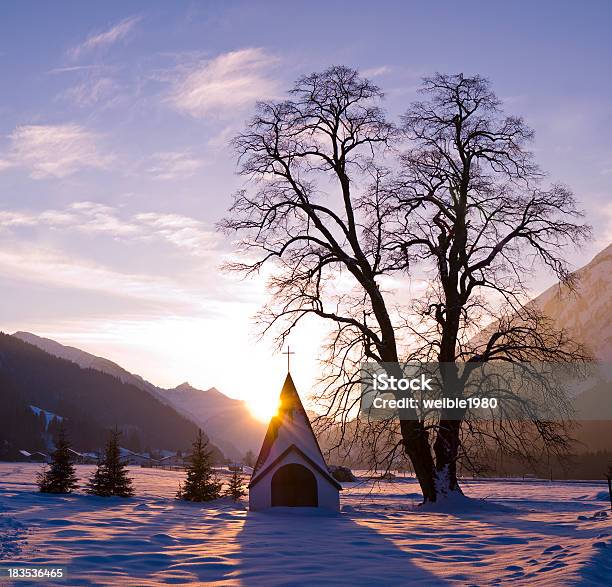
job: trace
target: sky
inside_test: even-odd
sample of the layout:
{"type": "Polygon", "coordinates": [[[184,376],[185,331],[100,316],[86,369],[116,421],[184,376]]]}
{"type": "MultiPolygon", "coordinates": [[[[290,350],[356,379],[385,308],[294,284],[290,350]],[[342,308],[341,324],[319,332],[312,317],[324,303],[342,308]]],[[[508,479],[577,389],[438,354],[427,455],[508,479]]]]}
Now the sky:
{"type": "MultiPolygon", "coordinates": [[[[258,341],[251,318],[266,298],[263,280],[242,281],[218,271],[220,263],[232,255],[232,242],[214,230],[242,183],[229,141],[247,120],[256,100],[281,98],[297,77],[338,63],[358,68],[383,88],[388,115],[396,120],[415,97],[422,76],[435,72],[477,74],[489,77],[507,112],[522,115],[537,133],[533,151],[549,177],[572,186],[594,229],[594,240],[570,259],[577,268],[612,241],[612,77],[611,2],[347,2],[311,0],[307,2],[51,2],[5,1],[0,8],[0,331],[26,330],[104,356],[160,386],[173,387],[184,381],[203,389],[214,386],[230,396],[244,399],[261,412],[279,394],[287,359],[273,350],[270,340],[258,341]]],[[[292,336],[292,373],[300,390],[307,395],[319,370],[316,358],[326,327],[311,321],[292,336]]],[[[552,278],[539,275],[534,294],[552,283],[552,278]]]]}

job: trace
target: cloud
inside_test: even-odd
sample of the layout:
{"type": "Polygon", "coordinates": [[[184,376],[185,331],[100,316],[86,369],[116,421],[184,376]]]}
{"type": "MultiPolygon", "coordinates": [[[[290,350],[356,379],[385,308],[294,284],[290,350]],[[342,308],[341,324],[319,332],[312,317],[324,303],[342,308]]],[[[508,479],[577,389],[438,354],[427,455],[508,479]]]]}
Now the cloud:
{"type": "Polygon", "coordinates": [[[122,87],[118,82],[117,74],[121,68],[117,66],[111,66],[99,64],[91,64],[89,65],[80,65],[57,68],[47,72],[51,75],[61,75],[75,81],[72,85],[58,94],[57,99],[68,100],[80,107],[90,106],[103,102],[104,108],[118,101],[122,87]]]}
{"type": "Polygon", "coordinates": [[[174,214],[145,213],[136,215],[136,220],[151,229],[153,234],[180,248],[188,250],[199,256],[205,256],[213,250],[220,240],[219,234],[210,230],[206,230],[202,222],[185,216],[174,214]]]}
{"type": "Polygon", "coordinates": [[[84,72],[93,71],[105,68],[106,66],[99,64],[89,64],[85,65],[78,65],[54,68],[48,71],[48,74],[55,75],[67,73],[84,72]]]}
{"type": "Polygon", "coordinates": [[[217,114],[231,112],[249,105],[258,100],[274,97],[278,95],[278,83],[269,76],[269,69],[279,60],[260,48],[247,48],[222,54],[212,59],[197,62],[185,71],[180,71],[168,100],[177,110],[196,118],[202,118],[214,113],[217,114]]]}
{"type": "Polygon", "coordinates": [[[169,313],[186,312],[190,315],[203,310],[207,315],[214,311],[211,303],[242,303],[249,300],[251,287],[220,278],[215,271],[222,255],[221,236],[198,220],[177,214],[147,213],[120,216],[121,210],[100,203],[83,201],[74,203],[64,209],[50,209],[39,212],[24,210],[0,211],[0,273],[5,280],[43,284],[47,287],[94,292],[108,296],[142,302],[142,307],[157,308],[169,313]],[[141,249],[125,248],[125,255],[136,254],[126,263],[122,262],[116,267],[116,260],[111,257],[102,262],[98,253],[93,260],[84,257],[91,251],[101,252],[104,247],[83,246],[82,234],[144,244],[149,249],[155,247],[156,263],[152,265],[138,258],[142,253],[141,249]],[[179,271],[175,272],[176,256],[167,257],[158,246],[164,242],[183,252],[179,271]],[[56,248],[57,238],[48,239],[49,231],[61,231],[63,249],[56,248]],[[172,263],[170,274],[163,272],[169,269],[167,262],[172,263]],[[196,264],[187,262],[189,258],[198,260],[196,264]],[[125,270],[126,266],[140,268],[125,270]]]}
{"type": "Polygon", "coordinates": [[[109,29],[103,32],[91,35],[81,44],[69,50],[70,57],[77,60],[82,54],[90,52],[97,49],[110,46],[123,39],[127,36],[137,23],[141,20],[141,16],[131,16],[121,21],[109,29]]]}
{"type": "Polygon", "coordinates": [[[145,171],[156,179],[165,180],[179,179],[192,176],[195,172],[203,166],[203,162],[195,157],[189,152],[164,152],[153,155],[150,167],[145,171]]]}
{"type": "Polygon", "coordinates": [[[91,77],[68,89],[60,95],[72,101],[81,107],[92,105],[100,102],[104,100],[108,104],[112,97],[117,94],[118,85],[111,77],[91,77]]]}
{"type": "Polygon", "coordinates": [[[365,69],[360,72],[363,77],[368,78],[373,78],[383,76],[389,74],[391,71],[391,67],[384,65],[377,67],[369,68],[365,69]]]}
{"type": "Polygon", "coordinates": [[[0,172],[13,167],[15,166],[15,164],[12,160],[4,159],[0,158],[0,172]]]}
{"type": "Polygon", "coordinates": [[[25,226],[34,226],[38,223],[34,215],[28,213],[0,210],[0,228],[7,228],[25,226]]]}
{"type": "Polygon", "coordinates": [[[125,221],[119,218],[115,208],[94,202],[84,201],[86,202],[77,202],[70,205],[69,210],[75,215],[76,219],[75,228],[84,232],[91,233],[107,233],[114,237],[123,237],[140,234],[140,228],[131,221],[125,221]]]}
{"type": "Polygon", "coordinates": [[[8,160],[15,166],[25,167],[30,170],[31,177],[38,179],[49,177],[64,178],[84,168],[104,168],[112,161],[113,157],[107,154],[103,154],[98,150],[96,142],[97,135],[76,124],[65,124],[61,125],[26,125],[17,127],[9,136],[12,144],[8,160]]]}
{"type": "Polygon", "coordinates": [[[228,125],[227,125],[211,137],[207,142],[207,146],[216,150],[219,149],[228,147],[231,140],[241,129],[241,125],[239,121],[235,121],[228,125]]]}
{"type": "Polygon", "coordinates": [[[0,232],[25,227],[38,227],[52,229],[70,230],[91,235],[103,234],[115,239],[138,241],[163,241],[196,257],[209,257],[217,254],[217,247],[221,240],[219,233],[209,228],[202,221],[182,215],[148,212],[125,218],[121,217],[118,209],[97,202],[84,201],[73,203],[63,210],[48,209],[38,213],[27,211],[0,211],[0,232]]]}
{"type": "Polygon", "coordinates": [[[123,273],[100,264],[76,257],[73,253],[68,254],[52,249],[27,246],[20,249],[0,250],[0,268],[4,276],[12,276],[21,280],[42,283],[56,287],[93,291],[111,295],[160,302],[170,306],[179,306],[195,308],[202,304],[196,292],[187,290],[183,286],[168,278],[135,273],[123,273]]]}

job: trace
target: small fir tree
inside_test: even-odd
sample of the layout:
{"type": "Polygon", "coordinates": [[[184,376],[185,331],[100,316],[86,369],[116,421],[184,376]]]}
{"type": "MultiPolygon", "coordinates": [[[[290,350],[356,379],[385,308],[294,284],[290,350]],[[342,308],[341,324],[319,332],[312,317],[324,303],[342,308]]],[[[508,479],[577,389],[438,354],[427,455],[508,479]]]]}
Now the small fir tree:
{"type": "Polygon", "coordinates": [[[200,429],[193,445],[193,451],[189,461],[190,463],[187,469],[187,475],[184,484],[180,486],[176,496],[180,499],[195,502],[210,501],[219,498],[221,493],[221,485],[214,476],[210,460],[211,452],[207,450],[207,440],[206,442],[200,429]]]}
{"type": "Polygon", "coordinates": [[[50,466],[37,475],[37,482],[40,492],[46,493],[65,494],[70,493],[79,486],[75,468],[72,462],[69,450],[70,446],[63,423],[59,423],[55,449],[52,455],[52,460],[50,466]]]}
{"type": "Polygon", "coordinates": [[[246,495],[246,492],[243,487],[243,480],[242,476],[236,467],[232,472],[232,476],[230,479],[229,485],[224,494],[229,497],[236,502],[240,500],[242,496],[246,495]]]}
{"type": "Polygon", "coordinates": [[[128,477],[126,463],[122,461],[120,457],[119,442],[120,433],[116,428],[110,435],[105,452],[87,486],[86,492],[90,494],[106,497],[112,496],[129,497],[133,496],[132,479],[128,477]]]}

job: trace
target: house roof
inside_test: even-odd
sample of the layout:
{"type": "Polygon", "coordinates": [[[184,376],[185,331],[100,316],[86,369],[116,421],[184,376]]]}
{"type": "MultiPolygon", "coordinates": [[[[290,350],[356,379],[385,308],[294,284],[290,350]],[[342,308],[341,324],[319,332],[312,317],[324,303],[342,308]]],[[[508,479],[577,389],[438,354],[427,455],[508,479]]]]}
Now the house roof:
{"type": "Polygon", "coordinates": [[[329,472],[326,468],[324,469],[301,450],[296,445],[292,444],[276,458],[263,469],[256,474],[254,473],[248,486],[250,489],[260,481],[271,470],[291,452],[296,452],[305,459],[308,463],[331,483],[337,490],[342,490],[342,486],[338,482],[329,472]]]}
{"type": "Polygon", "coordinates": [[[270,421],[251,479],[251,485],[256,483],[261,474],[275,464],[291,450],[297,450],[312,465],[335,485],[338,485],[329,472],[324,458],[308,417],[290,374],[288,373],[281,391],[278,412],[270,421]]]}

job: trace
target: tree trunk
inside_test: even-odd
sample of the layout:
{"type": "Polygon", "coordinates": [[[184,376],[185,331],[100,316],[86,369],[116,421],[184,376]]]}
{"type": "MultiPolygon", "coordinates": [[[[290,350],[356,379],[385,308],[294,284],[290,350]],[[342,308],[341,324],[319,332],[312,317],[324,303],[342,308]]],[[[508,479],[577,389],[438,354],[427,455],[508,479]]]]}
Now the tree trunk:
{"type": "Polygon", "coordinates": [[[400,420],[400,425],[403,441],[404,449],[411,461],[424,498],[424,503],[437,501],[436,472],[430,447],[428,434],[421,422],[409,420],[400,420]]]}
{"type": "Polygon", "coordinates": [[[457,460],[460,443],[460,437],[461,421],[442,419],[439,423],[439,427],[434,447],[434,451],[436,459],[437,485],[437,490],[439,494],[447,494],[451,492],[457,492],[462,493],[457,477],[457,460]]]}
{"type": "MultiPolygon", "coordinates": [[[[455,492],[462,493],[457,478],[457,461],[460,444],[460,432],[464,411],[460,414],[455,411],[441,412],[435,441],[433,447],[435,458],[437,481],[437,491],[440,496],[455,492]]],[[[444,324],[439,355],[439,364],[444,393],[447,397],[457,399],[463,395],[463,389],[458,376],[458,370],[455,360],[460,318],[460,305],[456,291],[456,270],[452,269],[452,289],[446,294],[448,313],[444,324]]]]}

